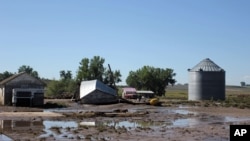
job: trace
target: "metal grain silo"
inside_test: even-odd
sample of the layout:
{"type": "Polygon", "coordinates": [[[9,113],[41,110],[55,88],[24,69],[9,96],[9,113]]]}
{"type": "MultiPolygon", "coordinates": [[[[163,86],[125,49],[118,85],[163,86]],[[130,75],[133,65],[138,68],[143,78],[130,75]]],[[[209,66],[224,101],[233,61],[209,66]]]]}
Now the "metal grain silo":
{"type": "Polygon", "coordinates": [[[191,69],[188,69],[189,73],[189,77],[188,94],[188,100],[224,100],[225,98],[225,71],[208,58],[201,61],[201,62],[191,69]]]}

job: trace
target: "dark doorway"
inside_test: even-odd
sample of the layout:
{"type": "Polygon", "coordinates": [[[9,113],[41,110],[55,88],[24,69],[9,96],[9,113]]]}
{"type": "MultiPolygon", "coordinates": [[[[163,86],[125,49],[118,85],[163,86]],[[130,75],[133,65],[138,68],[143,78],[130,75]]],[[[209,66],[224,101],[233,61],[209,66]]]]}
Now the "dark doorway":
{"type": "Polygon", "coordinates": [[[16,101],[16,106],[27,107],[31,106],[31,99],[29,98],[17,98],[16,101]]]}
{"type": "Polygon", "coordinates": [[[27,107],[31,106],[32,102],[31,104],[31,99],[32,93],[28,91],[19,91],[21,92],[17,92],[16,95],[16,106],[20,106],[27,107]]]}

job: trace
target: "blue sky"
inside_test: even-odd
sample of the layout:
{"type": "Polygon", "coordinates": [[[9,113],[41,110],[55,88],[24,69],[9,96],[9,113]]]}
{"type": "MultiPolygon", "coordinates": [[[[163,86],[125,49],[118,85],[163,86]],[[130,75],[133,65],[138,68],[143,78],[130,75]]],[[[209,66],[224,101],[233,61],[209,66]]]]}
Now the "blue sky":
{"type": "Polygon", "coordinates": [[[191,68],[205,58],[209,58],[221,67],[226,70],[226,81],[227,85],[239,85],[241,81],[245,81],[250,84],[250,66],[248,63],[250,59],[250,19],[249,15],[250,11],[250,1],[246,0],[156,0],[76,0],[72,1],[66,0],[18,0],[12,1],[0,0],[0,72],[8,71],[15,72],[22,65],[28,65],[37,70],[41,77],[52,79],[59,79],[59,70],[71,70],[74,76],[79,66],[81,59],[86,57],[91,58],[96,55],[105,58],[106,65],[109,63],[113,69],[117,69],[121,71],[124,84],[129,71],[138,69],[145,65],[164,68],[172,68],[177,73],[176,77],[177,83],[188,83],[188,74],[187,69],[191,68]]]}

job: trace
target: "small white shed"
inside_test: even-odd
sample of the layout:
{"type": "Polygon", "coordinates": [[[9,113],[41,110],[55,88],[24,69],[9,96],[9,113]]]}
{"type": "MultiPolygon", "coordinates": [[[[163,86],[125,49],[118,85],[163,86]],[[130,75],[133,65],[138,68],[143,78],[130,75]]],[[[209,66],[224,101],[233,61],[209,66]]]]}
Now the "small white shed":
{"type": "Polygon", "coordinates": [[[80,99],[81,103],[88,104],[103,104],[116,103],[118,100],[117,94],[116,90],[115,90],[101,82],[102,81],[96,80],[91,80],[89,81],[82,81],[80,87],[80,99]]]}

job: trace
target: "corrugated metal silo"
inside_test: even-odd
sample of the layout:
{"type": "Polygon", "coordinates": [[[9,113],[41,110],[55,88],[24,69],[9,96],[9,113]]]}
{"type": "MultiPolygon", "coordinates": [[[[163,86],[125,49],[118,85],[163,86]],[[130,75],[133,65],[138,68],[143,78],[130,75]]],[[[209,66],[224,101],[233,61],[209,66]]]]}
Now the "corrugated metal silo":
{"type": "Polygon", "coordinates": [[[208,58],[205,59],[201,61],[201,62],[191,69],[188,69],[189,73],[189,77],[188,94],[188,99],[191,100],[225,100],[225,71],[208,58]]]}

